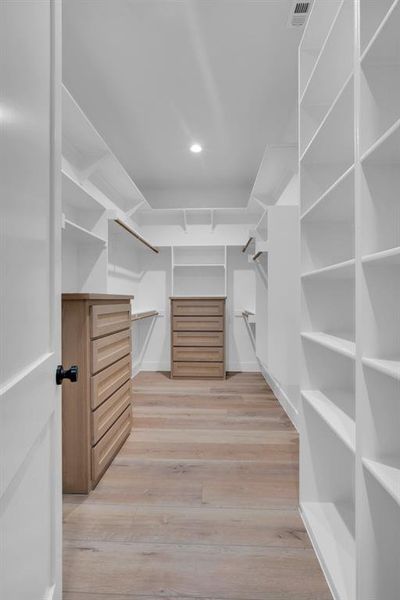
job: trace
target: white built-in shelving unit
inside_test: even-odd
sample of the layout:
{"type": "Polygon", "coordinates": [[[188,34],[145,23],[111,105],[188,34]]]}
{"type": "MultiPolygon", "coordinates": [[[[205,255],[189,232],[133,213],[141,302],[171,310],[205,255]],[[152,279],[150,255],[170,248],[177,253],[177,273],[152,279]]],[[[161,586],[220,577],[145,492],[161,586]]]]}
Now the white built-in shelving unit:
{"type": "MultiPolygon", "coordinates": [[[[140,246],[140,237],[135,231],[135,224],[130,218],[138,208],[149,208],[148,204],[128,173],[77,103],[67,89],[63,85],[62,92],[62,270],[64,292],[96,292],[103,293],[107,291],[109,278],[109,264],[108,246],[111,226],[115,232],[113,222],[116,218],[132,232],[131,240],[132,248],[140,246]]],[[[117,228],[118,235],[126,236],[127,232],[117,228]]]]}
{"type": "Polygon", "coordinates": [[[356,433],[355,363],[356,355],[355,298],[355,135],[354,106],[355,98],[354,43],[355,13],[353,0],[332,1],[316,0],[299,50],[299,142],[302,318],[301,333],[303,359],[301,385],[301,479],[300,500],[302,515],[335,598],[342,600],[354,600],[356,592],[356,508],[355,501],[356,433]]]}
{"type": "Polygon", "coordinates": [[[301,486],[300,499],[302,514],[335,599],[346,600],[397,600],[400,596],[400,579],[398,543],[400,529],[400,177],[400,1],[396,0],[348,0],[336,1],[316,0],[299,51],[299,157],[301,200],[302,298],[301,486]]]}
{"type": "Polygon", "coordinates": [[[172,280],[171,287],[173,296],[226,296],[227,284],[227,247],[222,246],[173,246],[171,253],[172,264],[171,266],[172,280]]]}
{"type": "Polygon", "coordinates": [[[400,595],[400,565],[398,544],[400,530],[400,238],[400,2],[384,0],[373,2],[364,0],[360,5],[360,46],[358,50],[357,68],[359,73],[357,215],[359,230],[357,242],[359,315],[357,329],[357,352],[360,362],[357,375],[358,447],[358,519],[359,561],[363,568],[363,576],[359,578],[359,598],[384,598],[388,600],[397,600],[400,595]]]}

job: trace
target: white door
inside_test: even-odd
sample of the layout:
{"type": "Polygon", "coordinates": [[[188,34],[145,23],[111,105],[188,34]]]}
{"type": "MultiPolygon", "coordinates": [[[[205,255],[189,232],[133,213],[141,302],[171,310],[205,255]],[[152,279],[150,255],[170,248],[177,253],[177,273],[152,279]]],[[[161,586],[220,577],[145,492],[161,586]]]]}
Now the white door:
{"type": "Polygon", "coordinates": [[[0,5],[0,258],[0,562],[0,600],[44,600],[61,597],[61,429],[60,388],[55,385],[55,371],[60,358],[60,214],[59,195],[60,145],[59,141],[60,75],[60,0],[1,0],[0,5]]]}

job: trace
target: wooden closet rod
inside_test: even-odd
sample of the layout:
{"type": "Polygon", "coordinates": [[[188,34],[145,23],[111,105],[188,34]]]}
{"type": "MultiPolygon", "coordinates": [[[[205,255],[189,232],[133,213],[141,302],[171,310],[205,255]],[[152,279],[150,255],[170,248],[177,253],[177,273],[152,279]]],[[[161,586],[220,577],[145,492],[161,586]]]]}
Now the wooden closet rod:
{"type": "Polygon", "coordinates": [[[250,237],[245,245],[242,249],[242,253],[245,253],[251,243],[253,239],[253,237],[250,237]]]}
{"type": "Polygon", "coordinates": [[[159,253],[159,250],[153,246],[142,237],[126,224],[124,222],[117,218],[118,219],[114,219],[115,222],[127,231],[132,235],[139,241],[142,243],[151,250],[156,253],[159,253]]]}

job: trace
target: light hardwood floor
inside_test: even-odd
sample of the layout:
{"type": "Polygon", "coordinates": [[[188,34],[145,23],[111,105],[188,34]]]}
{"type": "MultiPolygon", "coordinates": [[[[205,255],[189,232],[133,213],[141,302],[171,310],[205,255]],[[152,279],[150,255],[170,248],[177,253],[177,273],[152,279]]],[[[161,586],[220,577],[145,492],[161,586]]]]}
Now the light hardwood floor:
{"type": "Polygon", "coordinates": [[[298,435],[260,374],[233,374],[224,381],[192,381],[170,380],[166,374],[141,372],[134,380],[134,414],[132,434],[97,488],[89,497],[64,496],[64,600],[157,600],[161,599],[200,600],[332,600],[297,510],[298,482],[298,435]]]}

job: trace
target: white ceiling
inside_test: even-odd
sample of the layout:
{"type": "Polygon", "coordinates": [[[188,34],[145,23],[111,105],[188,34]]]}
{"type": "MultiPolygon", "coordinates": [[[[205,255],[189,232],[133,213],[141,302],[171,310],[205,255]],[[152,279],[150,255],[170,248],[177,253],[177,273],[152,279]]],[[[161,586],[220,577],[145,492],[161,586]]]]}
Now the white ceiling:
{"type": "Polygon", "coordinates": [[[153,208],[240,206],[246,205],[266,146],[287,142],[287,123],[291,122],[297,94],[297,48],[303,30],[286,27],[293,0],[63,0],[63,73],[64,83],[129,172],[153,208]],[[195,140],[204,146],[203,154],[190,154],[189,147],[195,140]]]}

